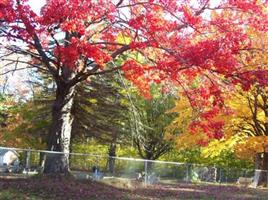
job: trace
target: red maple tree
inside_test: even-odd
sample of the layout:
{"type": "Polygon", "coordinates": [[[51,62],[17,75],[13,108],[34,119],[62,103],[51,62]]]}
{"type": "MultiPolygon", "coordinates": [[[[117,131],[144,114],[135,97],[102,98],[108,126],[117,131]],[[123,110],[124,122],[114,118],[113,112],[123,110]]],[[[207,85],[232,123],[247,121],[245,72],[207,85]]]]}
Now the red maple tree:
{"type": "Polygon", "coordinates": [[[192,106],[203,111],[199,118],[193,124],[193,128],[200,127],[213,137],[218,139],[223,135],[220,131],[222,122],[213,121],[213,117],[222,108],[223,102],[221,95],[221,80],[224,79],[233,84],[239,83],[244,85],[245,89],[255,82],[267,83],[267,71],[260,69],[253,70],[245,68],[238,62],[237,57],[242,51],[249,50],[251,46],[250,39],[246,33],[246,29],[250,27],[259,31],[266,31],[268,18],[264,12],[267,2],[252,0],[226,0],[214,5],[208,0],[199,0],[195,1],[187,0],[118,0],[118,2],[107,0],[47,0],[40,14],[36,14],[29,5],[27,0],[1,0],[0,5],[0,36],[10,42],[0,45],[9,52],[26,55],[32,58],[30,65],[48,73],[52,76],[57,85],[56,98],[53,108],[52,126],[49,134],[48,149],[67,153],[63,155],[48,156],[44,172],[55,172],[60,173],[67,172],[69,168],[68,157],[73,117],[71,113],[76,85],[91,76],[109,73],[119,69],[123,70],[125,77],[139,87],[144,96],[149,97],[149,86],[151,82],[160,83],[171,81],[183,89],[185,95],[191,100],[192,106]],[[123,64],[115,64],[118,59],[125,55],[123,64]],[[128,56],[133,54],[138,56],[128,56]]]}

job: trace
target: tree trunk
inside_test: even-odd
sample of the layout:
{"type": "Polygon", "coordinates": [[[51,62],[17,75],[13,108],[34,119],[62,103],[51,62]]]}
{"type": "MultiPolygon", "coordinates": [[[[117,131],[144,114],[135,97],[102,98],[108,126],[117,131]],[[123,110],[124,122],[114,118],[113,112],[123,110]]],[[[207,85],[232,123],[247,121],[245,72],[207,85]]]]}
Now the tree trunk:
{"type": "Polygon", "coordinates": [[[108,163],[108,167],[109,173],[113,174],[114,172],[115,158],[114,158],[116,155],[116,145],[115,143],[111,143],[109,149],[109,154],[108,163]]]}
{"type": "Polygon", "coordinates": [[[47,146],[49,151],[63,152],[61,153],[46,154],[46,160],[44,169],[44,173],[63,173],[65,174],[69,172],[69,156],[70,148],[71,132],[73,120],[72,110],[75,90],[75,86],[70,87],[65,84],[57,84],[56,99],[53,106],[52,115],[52,125],[49,134],[48,142],[47,146]]]}
{"type": "Polygon", "coordinates": [[[265,153],[261,154],[257,154],[255,158],[255,170],[256,168],[253,180],[252,186],[255,187],[262,185],[263,186],[267,186],[268,182],[268,153],[265,153]]]}
{"type": "Polygon", "coordinates": [[[25,169],[27,173],[30,171],[31,165],[30,161],[31,153],[30,151],[26,151],[25,160],[25,169]]]}
{"type": "Polygon", "coordinates": [[[46,153],[42,152],[40,152],[39,157],[39,169],[40,173],[43,173],[44,171],[45,162],[46,158],[46,153]]]}
{"type": "MultiPolygon", "coordinates": [[[[150,174],[152,173],[153,163],[154,162],[146,161],[148,163],[146,165],[147,169],[147,173],[150,174]]],[[[146,151],[146,155],[145,159],[148,160],[155,160],[154,157],[153,153],[152,153],[148,151],[146,151]]]]}
{"type": "Polygon", "coordinates": [[[267,186],[267,182],[268,180],[267,181],[268,176],[267,178],[268,170],[268,153],[263,153],[262,162],[262,164],[260,174],[259,178],[258,185],[267,186]]]}
{"type": "Polygon", "coordinates": [[[153,166],[154,162],[147,161],[147,173],[150,174],[153,172],[153,166]]]}

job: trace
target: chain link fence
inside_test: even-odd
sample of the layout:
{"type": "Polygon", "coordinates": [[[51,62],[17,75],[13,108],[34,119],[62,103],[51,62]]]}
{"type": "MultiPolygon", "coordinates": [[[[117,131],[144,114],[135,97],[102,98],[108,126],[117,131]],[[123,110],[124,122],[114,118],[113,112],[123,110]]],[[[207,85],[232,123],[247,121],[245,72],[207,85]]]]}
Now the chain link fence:
{"type": "MultiPolygon", "coordinates": [[[[144,183],[145,185],[150,184],[168,183],[169,184],[181,182],[191,182],[227,184],[248,184],[253,181],[253,177],[264,172],[266,175],[266,184],[268,184],[268,171],[249,169],[234,169],[219,168],[215,166],[207,166],[196,164],[174,162],[156,161],[140,159],[120,157],[113,157],[90,154],[74,153],[69,153],[69,162],[70,172],[76,177],[80,179],[89,179],[98,180],[117,179],[140,182],[144,183]]],[[[63,154],[59,152],[55,152],[38,150],[10,148],[0,147],[0,175],[3,176],[20,175],[25,176],[29,176],[42,173],[46,156],[50,154],[63,154]]]]}

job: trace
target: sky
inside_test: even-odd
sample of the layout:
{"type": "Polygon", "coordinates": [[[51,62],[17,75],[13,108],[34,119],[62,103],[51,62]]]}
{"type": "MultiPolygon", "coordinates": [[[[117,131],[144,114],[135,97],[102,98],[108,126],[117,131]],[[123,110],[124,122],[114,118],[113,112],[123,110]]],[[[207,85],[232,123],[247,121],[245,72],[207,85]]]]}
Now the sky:
{"type": "MultiPolygon", "coordinates": [[[[6,91],[8,93],[24,93],[24,91],[27,91],[31,88],[29,88],[27,83],[26,83],[29,79],[29,74],[24,70],[20,71],[15,72],[17,73],[9,73],[7,77],[8,77],[8,79],[6,91]]],[[[35,13],[39,14],[40,12],[41,7],[45,4],[46,0],[29,0],[29,3],[35,13]]],[[[0,81],[0,85],[2,86],[3,85],[2,83],[6,77],[1,77],[0,81]]],[[[3,88],[1,86],[0,89],[1,91],[1,93],[3,88]]],[[[5,64],[5,62],[1,62],[1,64],[5,64]]],[[[1,70],[0,73],[2,72],[1,70]]]]}
{"type": "MultiPolygon", "coordinates": [[[[26,86],[23,84],[21,84],[29,79],[27,78],[29,78],[27,73],[19,72],[21,73],[18,73],[14,74],[9,77],[9,85],[24,87],[23,88],[26,86]]],[[[41,9],[44,4],[45,6],[46,0],[28,0],[29,4],[32,8],[36,14],[40,14],[40,9],[41,9]]],[[[217,0],[210,0],[211,6],[213,6],[217,5],[219,1],[217,0]]],[[[11,90],[14,90],[15,88],[16,87],[12,87],[11,90]]],[[[192,0],[194,1],[196,0],[192,0]]]]}
{"type": "MultiPolygon", "coordinates": [[[[29,0],[29,3],[35,12],[39,14],[40,12],[41,7],[46,3],[46,0],[29,0]]],[[[220,0],[210,0],[210,4],[211,6],[215,6],[218,5],[219,1],[220,0]]],[[[195,0],[194,1],[195,3],[195,0]]]]}
{"type": "Polygon", "coordinates": [[[46,0],[29,0],[29,3],[33,10],[38,14],[40,13],[40,11],[41,7],[45,4],[46,0]]]}

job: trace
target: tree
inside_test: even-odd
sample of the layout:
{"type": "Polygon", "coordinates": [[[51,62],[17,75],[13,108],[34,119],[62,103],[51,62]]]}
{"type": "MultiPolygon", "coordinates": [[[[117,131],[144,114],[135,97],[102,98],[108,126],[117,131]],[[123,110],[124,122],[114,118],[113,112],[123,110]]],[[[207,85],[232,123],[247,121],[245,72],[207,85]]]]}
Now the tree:
{"type": "MultiPolygon", "coordinates": [[[[1,145],[5,145],[6,141],[5,138],[5,134],[3,130],[5,130],[9,124],[10,113],[12,109],[14,106],[14,102],[10,97],[9,99],[6,95],[2,95],[1,93],[0,98],[0,130],[1,132],[0,137],[1,141],[1,145]]],[[[9,140],[7,143],[10,144],[9,140]]]]}
{"type": "Polygon", "coordinates": [[[238,135],[240,138],[236,144],[235,149],[236,155],[243,159],[251,160],[254,161],[256,169],[264,170],[264,171],[255,171],[254,184],[255,186],[267,183],[267,173],[265,170],[268,170],[268,124],[267,120],[268,116],[268,98],[267,87],[261,87],[258,85],[254,85],[256,86],[252,88],[247,92],[241,92],[239,98],[240,104],[236,103],[236,124],[234,124],[234,137],[238,135]]]}
{"type": "MultiPolygon", "coordinates": [[[[178,136],[176,140],[178,148],[180,147],[185,148],[191,148],[200,145],[207,146],[202,149],[202,153],[204,157],[215,158],[225,154],[235,154],[238,158],[254,162],[256,169],[264,170],[264,172],[260,172],[256,171],[256,177],[255,181],[257,185],[266,183],[267,177],[266,173],[268,160],[267,159],[268,142],[267,137],[267,108],[268,103],[267,88],[257,84],[253,86],[247,91],[243,91],[242,88],[237,87],[234,93],[228,95],[229,99],[225,101],[225,105],[230,110],[229,115],[224,115],[224,112],[220,117],[218,114],[217,118],[224,121],[224,128],[222,129],[224,136],[221,140],[217,140],[210,138],[201,130],[198,132],[192,133],[187,129],[187,125],[184,133],[178,136]]],[[[189,112],[183,117],[179,115],[170,127],[185,123],[188,115],[188,124],[192,120],[190,112],[191,108],[189,104],[184,105],[183,102],[177,102],[177,106],[172,111],[180,110],[189,112]]]]}
{"type": "Polygon", "coordinates": [[[44,149],[45,144],[44,139],[46,135],[48,125],[47,121],[47,117],[50,112],[47,110],[42,109],[44,106],[41,107],[31,101],[27,102],[20,102],[16,101],[11,97],[6,98],[1,102],[0,100],[0,116],[2,111],[4,116],[3,121],[1,120],[0,132],[1,142],[1,146],[17,147],[26,148],[31,148],[44,149]]]}
{"type": "Polygon", "coordinates": [[[268,183],[267,182],[267,174],[266,172],[268,164],[267,151],[268,144],[267,135],[268,133],[266,117],[268,101],[267,91],[267,87],[261,87],[258,85],[256,85],[250,89],[246,92],[241,89],[237,88],[237,92],[228,100],[227,105],[230,107],[231,111],[230,115],[224,119],[225,123],[225,136],[223,140],[210,142],[205,153],[205,154],[213,157],[213,153],[218,154],[224,152],[228,149],[233,151],[238,158],[245,160],[250,161],[255,164],[255,169],[265,170],[264,171],[255,171],[254,186],[268,183]]]}
{"type": "MultiPolygon", "coordinates": [[[[54,151],[59,151],[65,153],[49,155],[46,162],[45,173],[67,173],[69,168],[69,161],[68,157],[73,119],[72,111],[74,96],[78,84],[91,76],[108,73],[122,68],[126,77],[134,82],[141,90],[143,94],[148,96],[149,83],[165,81],[169,79],[176,81],[183,89],[196,79],[197,75],[202,77],[199,88],[193,92],[199,101],[212,95],[215,99],[213,109],[221,106],[219,90],[217,81],[212,81],[213,74],[220,74],[241,83],[238,77],[249,78],[256,73],[256,69],[249,71],[240,67],[241,65],[234,59],[240,50],[249,48],[250,44],[244,31],[245,27],[250,26],[256,29],[266,30],[266,16],[264,10],[266,4],[260,1],[250,0],[246,2],[229,0],[220,2],[215,6],[207,0],[197,1],[196,5],[188,1],[169,0],[165,1],[149,1],[141,2],[134,0],[121,0],[117,2],[105,0],[98,1],[84,0],[48,0],[46,4],[42,9],[40,15],[33,12],[26,0],[6,0],[0,2],[1,37],[6,40],[1,46],[10,52],[26,55],[32,58],[31,61],[18,59],[8,61],[16,63],[20,62],[48,73],[56,83],[56,96],[52,111],[52,124],[49,132],[48,149],[54,151]],[[138,63],[136,57],[130,57],[120,65],[114,66],[114,62],[127,51],[132,52],[138,52],[138,56],[142,56],[146,62],[138,63]],[[126,38],[126,42],[120,43],[116,40],[118,35],[122,35],[126,38]],[[215,17],[209,17],[212,9],[216,12],[215,17]],[[211,91],[207,96],[207,91],[211,91]]],[[[205,101],[200,101],[199,105],[206,105],[205,101]]],[[[14,64],[15,68],[9,71],[20,70],[14,64]]],[[[194,124],[200,127],[200,121],[194,124]]]]}
{"type": "MultiPolygon", "coordinates": [[[[132,98],[134,102],[132,103],[135,105],[137,114],[139,117],[139,121],[130,120],[130,123],[139,123],[141,127],[132,134],[133,140],[136,147],[140,156],[144,159],[155,160],[167,153],[172,149],[173,145],[173,140],[165,140],[166,126],[169,125],[174,118],[174,114],[166,114],[166,112],[174,106],[175,98],[170,94],[162,94],[154,88],[154,98],[150,100],[141,99],[141,98],[137,96],[132,98]]],[[[176,134],[174,130],[171,134],[176,134]]]]}
{"type": "MultiPolygon", "coordinates": [[[[267,138],[268,134],[268,126],[267,122],[268,114],[268,99],[267,86],[261,82],[252,84],[245,92],[239,87],[236,96],[232,97],[229,103],[230,106],[234,111],[232,122],[229,122],[230,129],[232,130],[232,133],[228,139],[237,138],[237,142],[235,144],[235,152],[238,157],[249,160],[254,161],[256,169],[265,170],[263,171],[255,171],[254,186],[257,186],[261,184],[266,184],[267,176],[266,170],[268,170],[268,154],[267,152],[268,142],[267,138]]],[[[246,52],[240,56],[240,61],[249,68],[257,68],[260,66],[267,71],[267,62],[268,56],[266,48],[268,42],[267,37],[267,33],[256,32],[249,29],[249,32],[252,36],[253,50],[246,52]]]]}
{"type": "Polygon", "coordinates": [[[79,86],[76,95],[75,95],[73,111],[74,119],[74,123],[72,133],[73,137],[87,137],[94,138],[105,143],[109,143],[116,139],[119,139],[119,135],[126,131],[124,125],[126,122],[127,117],[126,115],[127,105],[123,102],[127,100],[122,93],[123,90],[120,86],[116,79],[111,74],[104,76],[97,76],[92,78],[89,83],[85,83],[79,86]]]}
{"type": "Polygon", "coordinates": [[[128,107],[127,100],[124,94],[124,88],[122,88],[120,81],[114,75],[108,74],[110,75],[93,77],[90,82],[79,86],[74,101],[73,113],[74,117],[74,123],[72,131],[72,138],[91,138],[103,144],[108,144],[108,153],[109,157],[107,163],[108,169],[110,173],[114,172],[115,157],[117,144],[127,143],[128,128],[127,121],[128,107]]]}
{"type": "Polygon", "coordinates": [[[1,95],[0,98],[0,128],[2,128],[6,126],[7,125],[6,123],[8,116],[8,108],[6,103],[6,99],[4,95],[1,95]]]}

